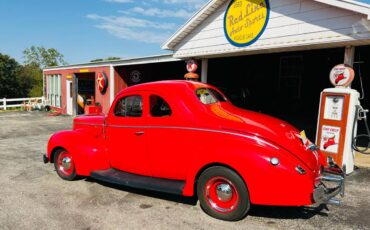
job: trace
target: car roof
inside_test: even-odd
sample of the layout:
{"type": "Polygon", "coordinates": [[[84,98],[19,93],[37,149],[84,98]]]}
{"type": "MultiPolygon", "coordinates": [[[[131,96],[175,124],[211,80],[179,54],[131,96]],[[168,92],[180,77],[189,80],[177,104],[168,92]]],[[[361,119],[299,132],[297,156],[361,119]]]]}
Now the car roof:
{"type": "Polygon", "coordinates": [[[138,91],[151,91],[166,92],[170,91],[175,92],[183,92],[183,91],[188,89],[193,90],[200,88],[208,87],[212,87],[209,85],[204,83],[192,81],[182,80],[168,80],[164,81],[159,81],[141,84],[129,87],[121,91],[118,95],[138,91]]]}

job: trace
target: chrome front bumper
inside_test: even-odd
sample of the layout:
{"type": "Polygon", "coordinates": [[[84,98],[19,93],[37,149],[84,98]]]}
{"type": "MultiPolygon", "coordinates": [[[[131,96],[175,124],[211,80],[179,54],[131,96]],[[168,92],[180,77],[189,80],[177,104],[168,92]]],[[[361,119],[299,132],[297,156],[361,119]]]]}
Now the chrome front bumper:
{"type": "Polygon", "coordinates": [[[315,189],[313,193],[313,198],[315,203],[321,204],[325,203],[338,205],[342,202],[336,198],[337,194],[344,198],[345,186],[345,175],[343,171],[336,165],[331,165],[329,168],[325,169],[319,179],[320,183],[315,189]]]}

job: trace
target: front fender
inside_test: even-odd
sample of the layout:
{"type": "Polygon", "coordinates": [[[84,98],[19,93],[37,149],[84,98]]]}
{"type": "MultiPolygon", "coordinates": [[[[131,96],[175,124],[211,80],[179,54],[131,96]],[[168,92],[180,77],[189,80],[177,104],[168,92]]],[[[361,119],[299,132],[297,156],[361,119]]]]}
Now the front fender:
{"type": "Polygon", "coordinates": [[[50,137],[48,144],[47,151],[47,155],[51,162],[53,162],[53,155],[57,149],[62,148],[69,152],[72,156],[74,160],[76,167],[76,174],[83,176],[90,176],[91,171],[100,170],[104,170],[109,168],[109,163],[108,163],[104,146],[104,138],[91,135],[87,134],[89,133],[74,131],[61,131],[56,133],[50,137]]]}

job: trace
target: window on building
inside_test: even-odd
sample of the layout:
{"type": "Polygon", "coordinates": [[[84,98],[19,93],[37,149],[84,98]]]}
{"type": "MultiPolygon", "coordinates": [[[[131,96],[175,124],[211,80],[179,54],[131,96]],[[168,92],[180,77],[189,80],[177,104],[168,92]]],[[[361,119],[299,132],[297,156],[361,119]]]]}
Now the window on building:
{"type": "Polygon", "coordinates": [[[114,114],[119,117],[141,117],[142,115],[142,97],[140,96],[129,96],[119,100],[116,105],[114,110],[114,114]]]}
{"type": "Polygon", "coordinates": [[[303,66],[303,57],[301,56],[287,56],[285,57],[281,57],[280,64],[279,88],[280,95],[284,97],[293,98],[299,99],[301,96],[302,78],[303,66]]]}
{"type": "Polygon", "coordinates": [[[152,117],[160,117],[171,116],[172,112],[172,111],[169,105],[162,97],[155,95],[151,95],[150,98],[150,112],[152,117]]]}
{"type": "Polygon", "coordinates": [[[47,98],[51,106],[59,108],[61,108],[61,103],[62,105],[61,98],[61,75],[47,75],[47,98]]]}

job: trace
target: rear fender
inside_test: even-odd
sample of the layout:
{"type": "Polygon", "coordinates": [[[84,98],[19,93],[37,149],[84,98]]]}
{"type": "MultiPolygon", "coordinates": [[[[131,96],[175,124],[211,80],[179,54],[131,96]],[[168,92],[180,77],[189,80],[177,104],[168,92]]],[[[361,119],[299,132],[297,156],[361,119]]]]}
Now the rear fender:
{"type": "Polygon", "coordinates": [[[226,149],[220,145],[217,152],[212,152],[212,157],[213,161],[209,161],[209,158],[198,157],[197,165],[190,170],[187,179],[186,185],[183,191],[183,195],[188,196],[193,196],[197,179],[203,170],[214,165],[223,165],[233,170],[240,175],[246,184],[250,195],[251,203],[265,205],[292,205],[296,206],[312,204],[312,194],[314,187],[314,175],[311,170],[304,166],[297,159],[284,149],[274,149],[270,147],[255,145],[244,141],[233,144],[226,149]],[[299,174],[295,168],[299,165],[307,171],[305,175],[299,174]],[[275,157],[279,159],[279,165],[275,166],[271,164],[271,158],[275,157]],[[227,152],[227,157],[224,156],[227,152]]]}

